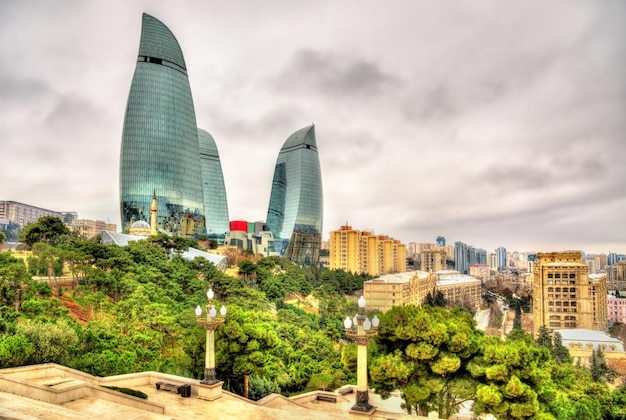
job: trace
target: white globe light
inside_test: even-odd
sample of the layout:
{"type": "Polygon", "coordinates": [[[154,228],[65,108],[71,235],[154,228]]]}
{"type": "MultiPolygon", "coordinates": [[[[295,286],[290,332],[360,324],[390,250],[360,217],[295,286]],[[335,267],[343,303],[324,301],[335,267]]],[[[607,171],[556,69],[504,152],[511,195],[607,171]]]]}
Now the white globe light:
{"type": "Polygon", "coordinates": [[[212,289],[208,289],[210,290],[207,293],[207,297],[210,301],[211,300],[214,298],[214,291],[213,293],[212,289]]]}
{"type": "Polygon", "coordinates": [[[353,323],[353,325],[357,326],[358,324],[358,315],[355,315],[352,321],[353,323]]]}
{"type": "Polygon", "coordinates": [[[359,308],[365,308],[366,304],[366,301],[363,295],[361,295],[361,296],[358,300],[358,304],[359,308]]]}
{"type": "Polygon", "coordinates": [[[214,306],[212,306],[209,312],[209,314],[211,318],[215,318],[217,313],[217,312],[214,306]]]}
{"type": "Polygon", "coordinates": [[[226,315],[227,311],[226,307],[223,304],[220,309],[220,314],[223,318],[226,315]]]}
{"type": "Polygon", "coordinates": [[[344,326],[346,330],[347,330],[351,329],[352,325],[352,321],[349,316],[346,316],[346,319],[344,321],[344,326]]]}
{"type": "Polygon", "coordinates": [[[199,304],[195,309],[195,313],[197,317],[200,317],[202,313],[202,309],[199,304]]]}
{"type": "Polygon", "coordinates": [[[379,319],[375,314],[373,318],[372,321],[372,325],[374,328],[378,328],[380,320],[379,319]]]}
{"type": "Polygon", "coordinates": [[[369,331],[371,329],[372,325],[371,320],[370,322],[369,318],[366,318],[363,324],[365,331],[369,331]]]}

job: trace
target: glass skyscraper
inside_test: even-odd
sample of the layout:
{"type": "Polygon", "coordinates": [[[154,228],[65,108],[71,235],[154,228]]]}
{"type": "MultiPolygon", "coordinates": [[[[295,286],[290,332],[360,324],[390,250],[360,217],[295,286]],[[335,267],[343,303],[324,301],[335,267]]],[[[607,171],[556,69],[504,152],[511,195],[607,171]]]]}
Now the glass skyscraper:
{"type": "Polygon", "coordinates": [[[267,225],[275,237],[275,247],[283,256],[300,265],[314,265],[318,263],[321,241],[323,214],[323,199],[321,174],[314,124],[294,132],[285,142],[280,151],[276,163],[266,221],[267,225]]]}
{"type": "Polygon", "coordinates": [[[184,58],[180,46],[171,31],[159,20],[144,13],[142,19],[142,27],[138,58],[129,94],[124,122],[120,163],[120,201],[122,229],[128,229],[133,222],[139,220],[149,220],[151,199],[156,191],[158,205],[157,223],[159,231],[182,236],[193,236],[205,233],[205,212],[198,132],[193,101],[184,58]]]}
{"type": "Polygon", "coordinates": [[[206,130],[198,129],[199,146],[203,188],[204,194],[204,204],[206,219],[206,232],[208,237],[216,239],[220,244],[226,233],[230,230],[227,200],[222,168],[217,147],[213,138],[206,130]]]}

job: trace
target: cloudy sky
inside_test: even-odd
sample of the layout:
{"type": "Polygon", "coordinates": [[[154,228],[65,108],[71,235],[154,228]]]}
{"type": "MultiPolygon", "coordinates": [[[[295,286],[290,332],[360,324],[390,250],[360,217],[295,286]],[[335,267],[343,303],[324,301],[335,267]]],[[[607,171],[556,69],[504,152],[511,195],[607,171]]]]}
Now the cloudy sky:
{"type": "Polygon", "coordinates": [[[575,248],[591,253],[626,252],[626,2],[620,0],[586,1],[351,1],[248,0],[244,1],[18,1],[0,0],[0,200],[13,200],[53,210],[75,211],[83,218],[119,222],[118,173],[123,117],[139,45],[142,11],[163,21],[177,37],[186,60],[199,125],[215,137],[223,166],[231,218],[253,221],[265,219],[275,159],[284,141],[293,132],[313,122],[316,130],[324,189],[324,239],[343,224],[388,235],[405,242],[434,242],[437,235],[490,250],[500,246],[519,251],[555,251],[575,248]]]}

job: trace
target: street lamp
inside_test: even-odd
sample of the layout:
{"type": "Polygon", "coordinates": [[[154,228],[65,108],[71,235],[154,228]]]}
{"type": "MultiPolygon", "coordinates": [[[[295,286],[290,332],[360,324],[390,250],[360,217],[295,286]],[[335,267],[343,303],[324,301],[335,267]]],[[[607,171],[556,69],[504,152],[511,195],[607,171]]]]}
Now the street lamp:
{"type": "Polygon", "coordinates": [[[195,310],[196,318],[197,322],[203,325],[207,332],[206,337],[206,349],[205,368],[204,379],[199,383],[209,385],[213,385],[219,382],[216,378],[215,363],[214,333],[216,328],[225,321],[226,307],[222,305],[219,312],[221,316],[217,317],[217,312],[215,306],[213,305],[214,293],[211,288],[207,293],[208,303],[206,306],[206,318],[202,318],[202,309],[200,305],[197,306],[195,310]]]}
{"type": "Polygon", "coordinates": [[[356,403],[351,409],[357,411],[367,412],[374,408],[368,403],[368,384],[367,361],[367,344],[377,333],[379,322],[379,318],[375,315],[371,321],[365,314],[366,299],[362,296],[358,299],[359,313],[355,315],[352,320],[348,315],[344,321],[344,324],[347,337],[353,340],[357,345],[357,388],[356,403]]]}

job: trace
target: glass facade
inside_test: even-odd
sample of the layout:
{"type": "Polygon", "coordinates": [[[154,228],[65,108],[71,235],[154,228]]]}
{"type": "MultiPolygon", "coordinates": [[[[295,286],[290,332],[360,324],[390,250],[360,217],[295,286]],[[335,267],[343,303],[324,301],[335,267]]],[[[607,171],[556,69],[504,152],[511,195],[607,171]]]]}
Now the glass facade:
{"type": "Polygon", "coordinates": [[[159,231],[187,237],[205,233],[205,218],[203,188],[198,132],[193,101],[183,54],[175,37],[165,25],[150,15],[143,14],[141,38],[137,63],[130,89],[124,122],[120,162],[120,202],[122,229],[128,229],[132,223],[138,220],[149,221],[152,196],[156,192],[158,204],[157,222],[159,231]]]}
{"type": "Polygon", "coordinates": [[[224,181],[222,168],[217,147],[213,138],[209,133],[202,129],[198,129],[199,146],[203,188],[204,194],[204,204],[206,219],[206,230],[207,236],[218,240],[218,243],[222,243],[226,233],[230,230],[226,191],[224,181]]]}
{"type": "Polygon", "coordinates": [[[275,237],[275,248],[281,255],[300,265],[316,265],[319,261],[319,253],[321,242],[323,215],[323,200],[321,175],[319,159],[315,136],[314,124],[295,132],[286,141],[281,149],[276,162],[266,222],[275,237]]]}

